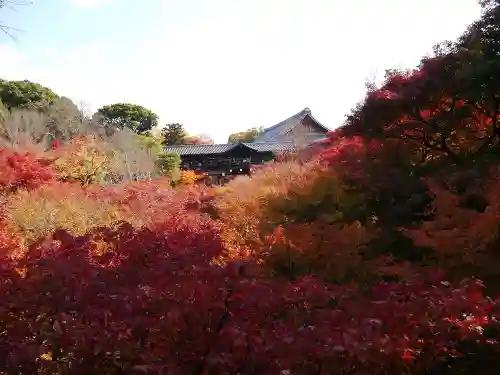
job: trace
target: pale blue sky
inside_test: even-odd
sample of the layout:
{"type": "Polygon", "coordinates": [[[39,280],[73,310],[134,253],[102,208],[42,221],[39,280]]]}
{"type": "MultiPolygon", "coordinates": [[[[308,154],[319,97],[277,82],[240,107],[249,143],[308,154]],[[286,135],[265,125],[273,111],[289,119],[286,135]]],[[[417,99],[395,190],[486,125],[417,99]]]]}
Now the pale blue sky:
{"type": "Polygon", "coordinates": [[[481,12],[475,0],[166,0],[35,0],[34,5],[18,7],[17,11],[0,10],[0,21],[24,31],[17,34],[17,42],[0,35],[0,77],[8,79],[27,79],[39,82],[72,99],[77,103],[83,101],[91,110],[116,102],[132,102],[146,106],[158,114],[162,123],[181,122],[192,134],[204,133],[223,143],[230,133],[254,126],[269,126],[309,106],[314,116],[332,129],[341,124],[345,115],[363,97],[365,78],[383,75],[384,69],[415,66],[422,55],[429,53],[435,43],[458,36],[481,12]]]}

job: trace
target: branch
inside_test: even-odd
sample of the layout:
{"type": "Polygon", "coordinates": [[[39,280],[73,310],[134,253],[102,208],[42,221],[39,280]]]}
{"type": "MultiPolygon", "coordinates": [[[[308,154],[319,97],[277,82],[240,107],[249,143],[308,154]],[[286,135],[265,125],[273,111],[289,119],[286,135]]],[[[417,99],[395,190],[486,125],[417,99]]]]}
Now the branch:
{"type": "MultiPolygon", "coordinates": [[[[434,144],[429,138],[429,135],[422,131],[418,131],[422,134],[422,138],[404,134],[399,136],[400,139],[407,139],[415,142],[422,145],[428,149],[433,150],[444,153],[450,157],[453,161],[458,161],[458,157],[448,146],[446,142],[446,138],[443,132],[438,133],[439,137],[439,145],[434,144]]],[[[395,137],[396,139],[399,137],[395,137]]]]}
{"type": "Polygon", "coordinates": [[[19,6],[32,5],[33,3],[32,1],[26,0],[0,0],[0,9],[4,7],[7,7],[14,11],[17,9],[13,6],[19,6]]]}
{"type": "Polygon", "coordinates": [[[415,120],[420,122],[429,127],[430,129],[435,130],[437,129],[436,124],[426,121],[422,116],[419,109],[418,109],[414,115],[414,118],[415,120]]]}
{"type": "Polygon", "coordinates": [[[15,31],[20,32],[21,30],[15,28],[0,24],[0,29],[3,33],[7,35],[11,38],[16,41],[17,40],[15,36],[11,33],[11,31],[15,31]]]}
{"type": "Polygon", "coordinates": [[[456,98],[452,98],[452,102],[448,111],[445,112],[450,113],[454,111],[456,104],[456,100],[457,102],[456,98]]]}
{"type": "Polygon", "coordinates": [[[447,143],[445,134],[444,132],[440,132],[439,134],[440,138],[440,147],[442,150],[444,152],[449,156],[455,161],[458,161],[458,155],[453,152],[449,147],[447,143]]]}
{"type": "MultiPolygon", "coordinates": [[[[447,137],[444,131],[440,130],[438,125],[435,121],[431,122],[425,120],[421,114],[418,110],[415,115],[416,119],[424,124],[428,126],[432,129],[438,134],[439,138],[439,147],[431,143],[427,135],[423,135],[422,141],[425,147],[438,151],[443,152],[449,156],[455,161],[458,161],[458,157],[449,147],[447,143],[447,137]]],[[[455,110],[457,99],[453,97],[449,109],[445,111],[445,114],[451,114],[455,110]]]]}
{"type": "Polygon", "coordinates": [[[474,102],[472,106],[478,111],[488,116],[492,116],[491,115],[487,110],[482,107],[476,102],[474,102]]]}
{"type": "MultiPolygon", "coordinates": [[[[32,1],[24,0],[0,0],[0,9],[7,7],[8,8],[14,11],[18,10],[14,7],[16,6],[20,6],[31,5],[34,3],[32,1]]],[[[12,33],[13,31],[17,32],[21,32],[21,30],[8,26],[1,24],[0,25],[0,30],[14,40],[16,40],[16,38],[12,33]]]]}
{"type": "Polygon", "coordinates": [[[496,99],[494,95],[492,93],[491,97],[495,106],[493,114],[491,115],[487,114],[491,117],[492,121],[492,132],[485,142],[480,146],[476,152],[480,152],[489,146],[493,140],[497,137],[500,137],[500,129],[498,126],[498,117],[500,114],[500,104],[496,99]]]}

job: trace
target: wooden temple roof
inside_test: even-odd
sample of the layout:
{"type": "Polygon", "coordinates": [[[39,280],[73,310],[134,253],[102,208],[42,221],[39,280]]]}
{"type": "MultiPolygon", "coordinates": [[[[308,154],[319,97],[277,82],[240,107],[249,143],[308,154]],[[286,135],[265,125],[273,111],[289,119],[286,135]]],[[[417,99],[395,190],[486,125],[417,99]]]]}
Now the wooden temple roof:
{"type": "Polygon", "coordinates": [[[280,138],[299,124],[308,117],[319,127],[323,129],[326,133],[330,130],[313,117],[309,108],[306,108],[283,121],[273,126],[266,128],[261,136],[257,137],[254,142],[242,142],[234,144],[195,145],[169,145],[164,147],[165,151],[171,153],[176,153],[182,155],[199,155],[220,154],[227,153],[239,147],[246,147],[256,152],[284,152],[294,150],[295,146],[292,142],[286,142],[280,141],[280,138]]]}
{"type": "Polygon", "coordinates": [[[325,129],[325,133],[329,131],[329,129],[318,121],[313,117],[309,108],[304,108],[303,110],[288,118],[268,128],[264,129],[264,133],[262,135],[255,139],[255,142],[271,142],[276,139],[290,131],[300,123],[307,117],[308,117],[321,128],[325,129]]]}
{"type": "Polygon", "coordinates": [[[229,152],[239,147],[246,147],[257,152],[279,152],[292,151],[295,147],[292,142],[283,143],[263,142],[247,143],[242,142],[234,144],[224,144],[202,145],[171,145],[163,147],[166,153],[176,153],[180,155],[198,155],[221,154],[229,152]]]}

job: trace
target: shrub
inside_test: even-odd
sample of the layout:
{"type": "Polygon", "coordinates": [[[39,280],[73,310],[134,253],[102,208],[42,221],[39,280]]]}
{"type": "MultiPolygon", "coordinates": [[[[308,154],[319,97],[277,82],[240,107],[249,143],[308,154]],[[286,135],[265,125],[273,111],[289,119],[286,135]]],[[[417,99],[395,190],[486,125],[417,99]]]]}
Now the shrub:
{"type": "Polygon", "coordinates": [[[90,229],[101,226],[108,226],[122,219],[117,206],[91,196],[78,186],[64,185],[47,185],[36,190],[30,191],[19,191],[8,200],[4,208],[6,219],[15,226],[25,240],[31,243],[40,237],[47,236],[57,229],[64,229],[75,235],[81,235],[87,233],[90,229]]]}
{"type": "Polygon", "coordinates": [[[327,280],[342,283],[354,280],[365,280],[371,276],[370,263],[363,260],[362,250],[371,237],[366,229],[358,223],[338,225],[323,221],[317,220],[311,223],[294,223],[287,225],[286,229],[282,226],[278,226],[272,234],[265,237],[265,246],[260,255],[265,262],[275,274],[293,279],[299,276],[310,275],[318,275],[327,280]]]}
{"type": "Polygon", "coordinates": [[[362,254],[364,247],[372,237],[367,229],[355,220],[362,203],[358,196],[347,191],[340,180],[329,170],[314,163],[309,171],[299,178],[288,180],[286,188],[278,194],[269,196],[264,207],[262,220],[259,226],[260,236],[267,238],[265,249],[262,254],[263,258],[275,271],[279,269],[281,274],[294,277],[300,275],[316,274],[330,280],[341,281],[366,278],[366,269],[362,254]],[[275,242],[274,235],[269,236],[270,232],[277,229],[282,232],[282,239],[275,242]]]}
{"type": "Polygon", "coordinates": [[[0,222],[0,264],[7,264],[14,259],[17,259],[22,257],[24,253],[26,244],[23,240],[21,233],[20,234],[12,224],[3,218],[0,222]]]}
{"type": "Polygon", "coordinates": [[[98,183],[103,181],[104,177],[112,172],[114,153],[111,149],[94,137],[81,137],[72,140],[70,143],[54,150],[55,159],[54,166],[60,180],[70,182],[77,181],[83,186],[93,183],[98,183]]]}
{"type": "Polygon", "coordinates": [[[225,232],[226,245],[230,250],[231,257],[251,256],[265,263],[273,273],[293,278],[303,275],[316,274],[330,280],[343,281],[355,279],[366,279],[366,274],[362,254],[363,247],[371,238],[368,230],[355,220],[355,211],[359,209],[360,201],[357,196],[346,191],[340,182],[330,170],[315,162],[305,163],[291,161],[283,163],[272,163],[261,169],[251,178],[242,178],[236,179],[221,190],[215,202],[219,217],[228,228],[225,232]]]}
{"type": "Polygon", "coordinates": [[[197,173],[191,170],[183,170],[182,172],[181,170],[179,182],[182,185],[192,185],[197,181],[199,177],[197,173]]]}
{"type": "Polygon", "coordinates": [[[222,188],[218,190],[214,203],[218,216],[228,228],[226,239],[236,247],[232,250],[238,251],[238,247],[248,245],[252,247],[262,245],[260,230],[260,226],[263,221],[266,205],[271,196],[277,196],[285,191],[290,180],[297,179],[304,182],[313,175],[312,164],[302,165],[290,161],[290,163],[272,163],[261,169],[252,177],[241,176],[236,178],[222,188]]]}
{"type": "Polygon", "coordinates": [[[497,276],[500,258],[496,252],[500,243],[500,171],[495,169],[486,185],[485,194],[487,205],[483,212],[464,207],[460,196],[435,184],[431,185],[434,196],[430,220],[425,222],[421,227],[413,229],[403,229],[404,234],[413,240],[417,246],[431,248],[438,264],[459,278],[476,275],[489,279],[493,278],[497,284],[500,283],[497,276]]]}
{"type": "Polygon", "coordinates": [[[160,153],[158,156],[157,165],[162,175],[165,175],[170,177],[178,170],[180,165],[181,159],[179,154],[171,153],[160,153]]]}
{"type": "Polygon", "coordinates": [[[112,164],[112,171],[118,176],[120,181],[139,180],[148,180],[155,176],[157,171],[157,164],[158,152],[160,152],[162,147],[157,138],[147,135],[138,135],[128,128],[117,131],[105,138],[106,142],[116,154],[112,164]]]}
{"type": "Polygon", "coordinates": [[[427,186],[422,182],[420,177],[422,170],[417,167],[412,159],[412,154],[406,145],[398,141],[366,141],[359,137],[345,138],[334,134],[328,146],[322,151],[321,158],[335,173],[341,181],[351,189],[364,196],[364,210],[359,213],[359,219],[365,219],[375,216],[380,225],[389,228],[409,224],[422,218],[422,214],[428,202],[427,195],[427,186]]]}
{"type": "Polygon", "coordinates": [[[20,189],[26,189],[31,190],[55,180],[54,179],[55,175],[48,160],[41,158],[29,153],[20,153],[3,147],[0,151],[0,193],[5,194],[12,193],[20,189]]]}
{"type": "Polygon", "coordinates": [[[341,132],[334,132],[326,142],[321,157],[341,182],[345,191],[349,192],[349,201],[354,201],[348,217],[358,220],[365,226],[369,227],[373,236],[365,251],[368,258],[389,257],[395,261],[415,263],[425,261],[428,251],[417,247],[412,241],[402,235],[398,228],[417,226],[429,216],[428,209],[432,198],[427,185],[422,177],[426,168],[416,165],[413,159],[414,153],[403,143],[395,140],[377,141],[367,141],[359,137],[344,137],[341,132]]]}
{"type": "Polygon", "coordinates": [[[137,226],[149,225],[157,222],[161,222],[164,218],[181,210],[185,210],[188,206],[192,205],[196,206],[200,196],[201,192],[194,188],[186,187],[175,189],[171,188],[168,180],[159,179],[152,181],[133,181],[125,183],[103,187],[94,186],[88,190],[92,197],[97,201],[103,201],[117,208],[122,218],[128,222],[137,226]]]}
{"type": "MultiPolygon", "coordinates": [[[[1,371],[8,373],[82,374],[107,373],[234,374],[243,371],[247,374],[306,374],[317,373],[384,374],[417,373],[439,366],[444,360],[470,357],[457,343],[466,340],[495,353],[496,344],[481,333],[497,327],[498,303],[484,298],[478,283],[447,286],[435,277],[411,284],[385,283],[376,285],[366,295],[352,286],[334,286],[312,277],[302,278],[293,282],[256,280],[252,275],[252,264],[229,264],[222,266],[212,263],[213,258],[221,255],[220,228],[202,216],[184,211],[170,217],[154,231],[147,229],[137,231],[126,225],[111,229],[101,229],[85,237],[73,237],[62,231],[54,233],[55,243],[33,245],[25,258],[12,267],[4,265],[0,274],[0,291],[3,297],[0,318],[1,371]],[[91,237],[107,241],[111,250],[102,256],[96,253],[91,237]]],[[[478,372],[493,374],[497,368],[482,367],[481,362],[475,362],[478,372]]]]}

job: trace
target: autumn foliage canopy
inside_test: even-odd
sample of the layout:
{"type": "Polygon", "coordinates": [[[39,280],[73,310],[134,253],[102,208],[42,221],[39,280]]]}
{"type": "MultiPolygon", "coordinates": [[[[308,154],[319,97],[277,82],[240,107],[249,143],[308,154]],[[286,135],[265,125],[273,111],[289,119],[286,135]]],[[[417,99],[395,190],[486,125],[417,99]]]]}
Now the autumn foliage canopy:
{"type": "Polygon", "coordinates": [[[175,189],[163,179],[102,185],[103,176],[111,172],[113,152],[93,139],[77,138],[65,145],[56,144],[43,154],[0,148],[0,294],[0,374],[306,374],[402,374],[427,375],[467,373],[498,374],[500,301],[495,297],[500,287],[500,191],[498,102],[500,90],[494,56],[499,9],[493,2],[485,4],[483,16],[458,41],[441,46],[413,72],[389,72],[384,84],[370,89],[366,97],[326,141],[301,155],[291,155],[259,167],[251,177],[239,177],[222,187],[210,190],[195,183],[199,176],[185,171],[175,189]]]}

